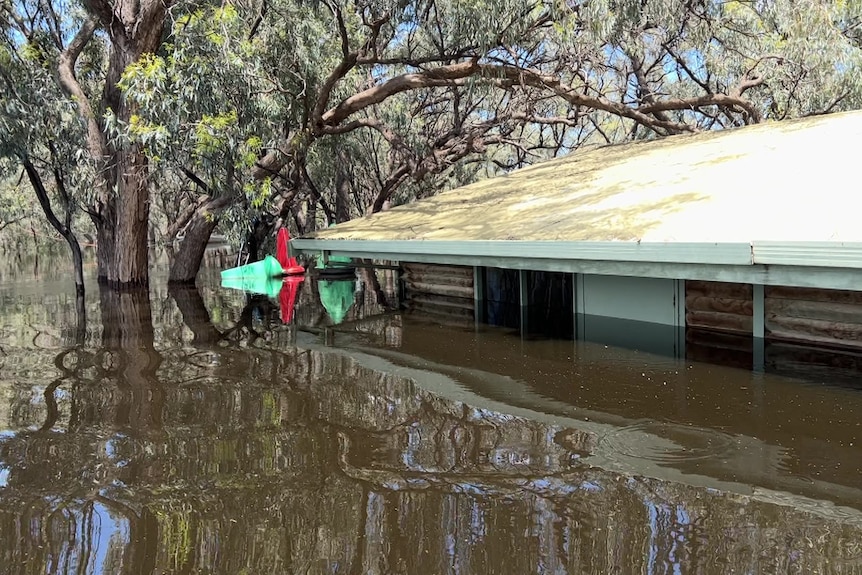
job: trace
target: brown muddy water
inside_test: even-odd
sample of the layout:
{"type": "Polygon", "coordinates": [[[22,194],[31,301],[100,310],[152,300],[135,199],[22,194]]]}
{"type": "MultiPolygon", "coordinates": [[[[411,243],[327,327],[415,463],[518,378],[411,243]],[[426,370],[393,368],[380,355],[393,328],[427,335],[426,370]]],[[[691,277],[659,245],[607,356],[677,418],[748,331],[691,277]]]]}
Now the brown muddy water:
{"type": "Polygon", "coordinates": [[[198,289],[167,289],[159,271],[148,293],[116,295],[88,285],[85,322],[77,311],[65,263],[25,261],[0,269],[0,574],[318,573],[515,574],[694,573],[862,573],[862,389],[843,373],[838,386],[825,371],[821,377],[795,378],[669,359],[585,342],[524,339],[506,328],[445,326],[398,309],[388,272],[361,271],[347,292],[353,303],[338,326],[320,303],[319,285],[310,279],[300,284],[294,316],[284,324],[277,300],[221,289],[213,269],[202,274],[198,289]]]}

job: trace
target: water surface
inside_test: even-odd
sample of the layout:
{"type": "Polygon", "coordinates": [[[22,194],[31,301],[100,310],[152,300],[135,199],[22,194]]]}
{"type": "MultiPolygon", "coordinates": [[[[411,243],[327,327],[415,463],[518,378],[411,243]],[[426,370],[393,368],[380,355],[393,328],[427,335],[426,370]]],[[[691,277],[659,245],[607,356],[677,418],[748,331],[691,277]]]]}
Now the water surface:
{"type": "Polygon", "coordinates": [[[219,289],[212,271],[203,272],[198,289],[168,289],[159,271],[149,292],[119,295],[88,285],[85,319],[78,312],[63,260],[34,269],[26,265],[4,273],[0,303],[0,573],[862,573],[862,391],[824,379],[804,379],[681,361],[591,343],[520,338],[512,329],[447,326],[393,307],[396,286],[385,272],[361,271],[345,290],[353,303],[337,326],[320,302],[319,285],[309,279],[300,285],[295,311],[286,325],[278,300],[219,289]]]}

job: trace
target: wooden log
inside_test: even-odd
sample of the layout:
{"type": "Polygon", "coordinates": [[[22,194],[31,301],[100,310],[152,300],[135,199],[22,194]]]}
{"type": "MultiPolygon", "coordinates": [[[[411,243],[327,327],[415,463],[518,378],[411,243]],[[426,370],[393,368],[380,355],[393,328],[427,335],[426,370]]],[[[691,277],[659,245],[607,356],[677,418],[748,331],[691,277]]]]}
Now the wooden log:
{"type": "Polygon", "coordinates": [[[454,285],[468,287],[472,288],[474,283],[472,277],[456,276],[451,276],[438,274],[424,273],[405,275],[404,280],[406,284],[415,283],[441,283],[449,285],[454,285]]]}
{"type": "Polygon", "coordinates": [[[765,302],[765,312],[767,317],[774,316],[780,316],[797,318],[862,324],[862,304],[846,303],[838,303],[830,301],[819,301],[773,298],[767,298],[765,302]]]}
{"type": "Polygon", "coordinates": [[[406,307],[409,313],[413,313],[420,312],[424,314],[428,314],[441,317],[458,318],[468,318],[473,321],[474,313],[472,309],[447,306],[429,302],[409,302],[406,307]]]}
{"type": "Polygon", "coordinates": [[[410,282],[406,284],[407,297],[411,297],[414,294],[430,294],[443,295],[471,299],[474,297],[473,286],[464,286],[426,283],[420,282],[410,282]]]}
{"type": "Polygon", "coordinates": [[[709,311],[734,314],[745,316],[753,316],[753,304],[752,300],[748,300],[727,298],[720,298],[701,296],[686,296],[685,302],[686,310],[691,311],[709,311]]]}
{"type": "Polygon", "coordinates": [[[468,309],[472,312],[475,308],[475,303],[473,299],[461,298],[440,295],[428,294],[417,294],[410,298],[410,302],[415,304],[430,305],[463,309],[468,309]]]}
{"type": "Polygon", "coordinates": [[[773,340],[798,341],[820,344],[828,346],[862,348],[862,325],[858,324],[821,320],[795,318],[780,316],[767,316],[765,321],[766,337],[773,340]]]}
{"type": "Polygon", "coordinates": [[[721,331],[744,334],[751,334],[753,331],[753,318],[736,314],[705,311],[688,311],[686,314],[686,326],[711,330],[721,331]]]}
{"type": "Polygon", "coordinates": [[[403,264],[402,268],[405,274],[443,274],[453,276],[473,277],[474,272],[474,268],[470,266],[458,266],[434,264],[428,264],[410,263],[408,264],[403,264]]]}
{"type": "Polygon", "coordinates": [[[749,284],[742,284],[722,282],[717,282],[686,280],[685,284],[686,290],[686,296],[701,296],[706,297],[751,300],[753,297],[753,287],[749,284]]]}
{"type": "Polygon", "coordinates": [[[403,279],[405,287],[416,284],[435,285],[440,285],[455,286],[471,290],[473,289],[473,283],[472,278],[464,278],[451,276],[435,275],[423,275],[407,277],[403,279]]]}
{"type": "Polygon", "coordinates": [[[787,299],[828,302],[847,304],[857,304],[862,305],[862,291],[836,290],[779,286],[765,286],[765,297],[768,299],[787,299]]]}
{"type": "Polygon", "coordinates": [[[750,334],[739,334],[713,331],[701,329],[688,328],[685,335],[686,339],[686,345],[716,348],[752,353],[753,349],[753,339],[750,334]]]}
{"type": "Polygon", "coordinates": [[[408,309],[408,313],[412,321],[426,319],[433,322],[436,325],[442,325],[463,328],[467,327],[472,328],[475,324],[474,317],[470,314],[459,314],[443,313],[439,310],[433,309],[425,309],[419,308],[408,309]]]}

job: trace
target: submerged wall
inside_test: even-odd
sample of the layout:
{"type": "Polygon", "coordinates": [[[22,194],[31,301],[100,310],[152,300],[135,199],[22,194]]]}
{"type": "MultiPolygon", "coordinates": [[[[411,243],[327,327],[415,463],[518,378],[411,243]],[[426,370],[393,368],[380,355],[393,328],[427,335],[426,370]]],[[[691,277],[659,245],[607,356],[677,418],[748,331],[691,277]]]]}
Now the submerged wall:
{"type": "Polygon", "coordinates": [[[519,330],[522,336],[585,340],[693,360],[747,368],[792,371],[796,369],[833,369],[857,375],[862,367],[862,292],[722,282],[665,279],[413,263],[403,265],[406,306],[409,311],[433,315],[437,320],[467,326],[476,322],[519,330]]]}

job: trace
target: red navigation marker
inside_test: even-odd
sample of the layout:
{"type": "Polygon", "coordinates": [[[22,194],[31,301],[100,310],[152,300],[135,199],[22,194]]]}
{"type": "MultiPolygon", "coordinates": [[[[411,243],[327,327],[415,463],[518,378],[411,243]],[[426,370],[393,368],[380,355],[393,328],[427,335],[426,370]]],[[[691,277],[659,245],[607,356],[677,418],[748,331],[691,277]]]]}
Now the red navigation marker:
{"type": "Polygon", "coordinates": [[[304,276],[296,275],[283,278],[282,283],[282,287],[279,293],[279,299],[281,320],[284,324],[288,324],[292,321],[296,298],[300,284],[304,281],[304,276]]]}
{"type": "Polygon", "coordinates": [[[306,268],[298,264],[295,257],[289,256],[289,243],[290,239],[288,230],[283,227],[279,229],[277,240],[276,258],[284,270],[284,275],[290,275],[303,274],[306,268]]]}

